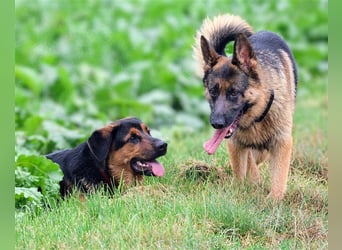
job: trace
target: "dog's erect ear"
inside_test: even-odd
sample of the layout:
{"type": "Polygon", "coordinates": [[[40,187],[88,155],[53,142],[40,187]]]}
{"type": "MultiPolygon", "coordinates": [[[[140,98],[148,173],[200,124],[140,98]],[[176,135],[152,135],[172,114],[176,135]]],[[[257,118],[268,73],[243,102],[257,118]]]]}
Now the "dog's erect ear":
{"type": "Polygon", "coordinates": [[[248,39],[244,34],[240,33],[236,36],[235,40],[233,56],[232,60],[232,64],[236,65],[237,66],[244,72],[249,75],[255,73],[255,69],[256,63],[257,63],[255,54],[253,49],[248,39]]]}
{"type": "Polygon", "coordinates": [[[206,38],[202,35],[201,38],[201,48],[203,59],[205,63],[205,70],[204,68],[205,72],[207,67],[211,68],[217,63],[219,56],[219,55],[209,43],[206,38]]]}
{"type": "Polygon", "coordinates": [[[114,135],[115,131],[119,125],[119,123],[112,123],[100,129],[94,131],[90,137],[88,139],[87,143],[90,150],[94,157],[100,162],[104,161],[108,155],[114,135]]]}

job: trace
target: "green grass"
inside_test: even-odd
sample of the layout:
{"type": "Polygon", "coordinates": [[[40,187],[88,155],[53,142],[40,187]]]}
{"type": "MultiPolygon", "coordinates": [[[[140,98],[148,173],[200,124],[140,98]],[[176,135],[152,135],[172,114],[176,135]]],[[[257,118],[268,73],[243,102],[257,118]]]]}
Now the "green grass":
{"type": "MultiPolygon", "coordinates": [[[[142,186],[129,188],[123,193],[116,193],[113,197],[100,193],[86,197],[85,203],[76,196],[54,205],[55,198],[49,197],[51,208],[17,206],[15,213],[15,249],[24,249],[328,249],[328,228],[327,89],[327,19],[327,0],[306,1],[292,0],[252,1],[162,1],[147,0],[115,1],[36,1],[16,0],[16,65],[15,69],[16,91],[15,101],[16,163],[23,158],[28,165],[40,162],[49,169],[49,163],[38,156],[58,149],[72,147],[87,139],[91,131],[123,116],[138,116],[152,128],[152,134],[167,141],[169,146],[168,154],[160,159],[167,171],[164,178],[146,178],[142,186]],[[270,188],[268,164],[261,165],[262,184],[255,186],[237,183],[232,177],[225,145],[221,145],[214,156],[207,155],[202,148],[203,142],[210,138],[213,130],[208,123],[209,106],[204,99],[201,80],[195,75],[192,54],[195,33],[204,18],[226,12],[231,12],[242,16],[257,30],[267,29],[281,34],[292,49],[298,65],[299,79],[296,110],[294,118],[294,150],[286,197],[280,204],[274,204],[266,198],[270,188]]],[[[54,193],[53,183],[22,169],[16,171],[16,187],[25,188],[38,182],[44,182],[47,192],[54,193]]],[[[30,187],[37,193],[37,186],[30,187]]],[[[41,197],[35,197],[38,205],[41,197]]]]}

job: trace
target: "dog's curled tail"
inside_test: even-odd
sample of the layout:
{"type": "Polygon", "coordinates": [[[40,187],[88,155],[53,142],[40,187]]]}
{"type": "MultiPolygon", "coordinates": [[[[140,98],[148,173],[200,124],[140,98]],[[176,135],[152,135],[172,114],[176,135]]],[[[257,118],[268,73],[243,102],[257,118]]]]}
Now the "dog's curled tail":
{"type": "Polygon", "coordinates": [[[253,30],[251,26],[244,20],[240,17],[235,15],[227,14],[222,15],[218,15],[212,19],[206,18],[203,22],[201,28],[197,31],[195,44],[193,48],[194,53],[194,57],[200,65],[202,71],[204,64],[204,62],[201,47],[201,36],[203,36],[207,39],[209,43],[215,50],[218,54],[225,55],[225,48],[228,43],[235,40],[236,34],[240,33],[244,33],[248,37],[253,34],[253,30]]]}

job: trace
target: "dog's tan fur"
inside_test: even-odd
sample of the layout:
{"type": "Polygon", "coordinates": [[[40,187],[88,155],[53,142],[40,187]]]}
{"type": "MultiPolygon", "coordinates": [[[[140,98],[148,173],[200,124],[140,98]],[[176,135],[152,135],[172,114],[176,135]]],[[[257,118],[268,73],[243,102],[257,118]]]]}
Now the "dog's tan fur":
{"type": "Polygon", "coordinates": [[[109,157],[108,164],[109,171],[113,177],[116,183],[121,183],[125,186],[129,186],[137,184],[141,184],[143,180],[143,175],[139,175],[135,174],[130,166],[131,159],[137,156],[144,157],[154,150],[148,138],[149,134],[148,130],[145,124],[141,124],[143,133],[137,129],[133,128],[131,129],[129,134],[127,134],[124,140],[128,140],[132,133],[138,135],[142,137],[142,141],[139,145],[127,144],[123,147],[118,150],[111,150],[111,153],[109,157]]]}
{"type": "MultiPolygon", "coordinates": [[[[249,38],[254,32],[247,22],[234,15],[222,15],[216,17],[212,20],[206,19],[197,34],[194,50],[195,57],[199,63],[204,83],[206,97],[212,106],[215,101],[210,94],[210,89],[214,83],[219,86],[219,96],[225,96],[230,89],[242,84],[242,80],[247,74],[248,80],[248,85],[244,90],[240,98],[242,102],[253,104],[240,118],[237,129],[232,137],[227,140],[227,144],[234,176],[243,181],[248,174],[249,180],[254,183],[261,183],[258,165],[269,158],[271,173],[271,188],[269,196],[276,200],[282,200],[285,193],[291,158],[293,141],[292,137],[293,117],[295,102],[297,74],[294,59],[290,57],[289,52],[281,48],[274,53],[266,49],[254,51],[253,44],[249,42],[249,38]],[[218,47],[222,49],[222,37],[227,37],[228,32],[235,41],[234,54],[228,58],[218,47]],[[255,120],[262,115],[270,101],[272,91],[275,95],[269,110],[260,123],[255,120]],[[229,72],[224,75],[219,72],[229,72]]],[[[228,113],[230,108],[228,104],[218,98],[228,113]]]]}

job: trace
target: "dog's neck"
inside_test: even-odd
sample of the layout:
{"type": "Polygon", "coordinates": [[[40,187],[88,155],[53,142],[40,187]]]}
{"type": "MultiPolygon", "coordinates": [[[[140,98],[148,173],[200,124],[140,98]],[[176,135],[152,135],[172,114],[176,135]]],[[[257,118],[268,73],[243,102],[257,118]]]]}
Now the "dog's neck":
{"type": "Polygon", "coordinates": [[[261,115],[261,116],[258,117],[253,121],[257,122],[261,122],[265,117],[269,111],[273,102],[274,98],[274,91],[272,88],[269,100],[266,107],[264,111],[261,115]]]}

